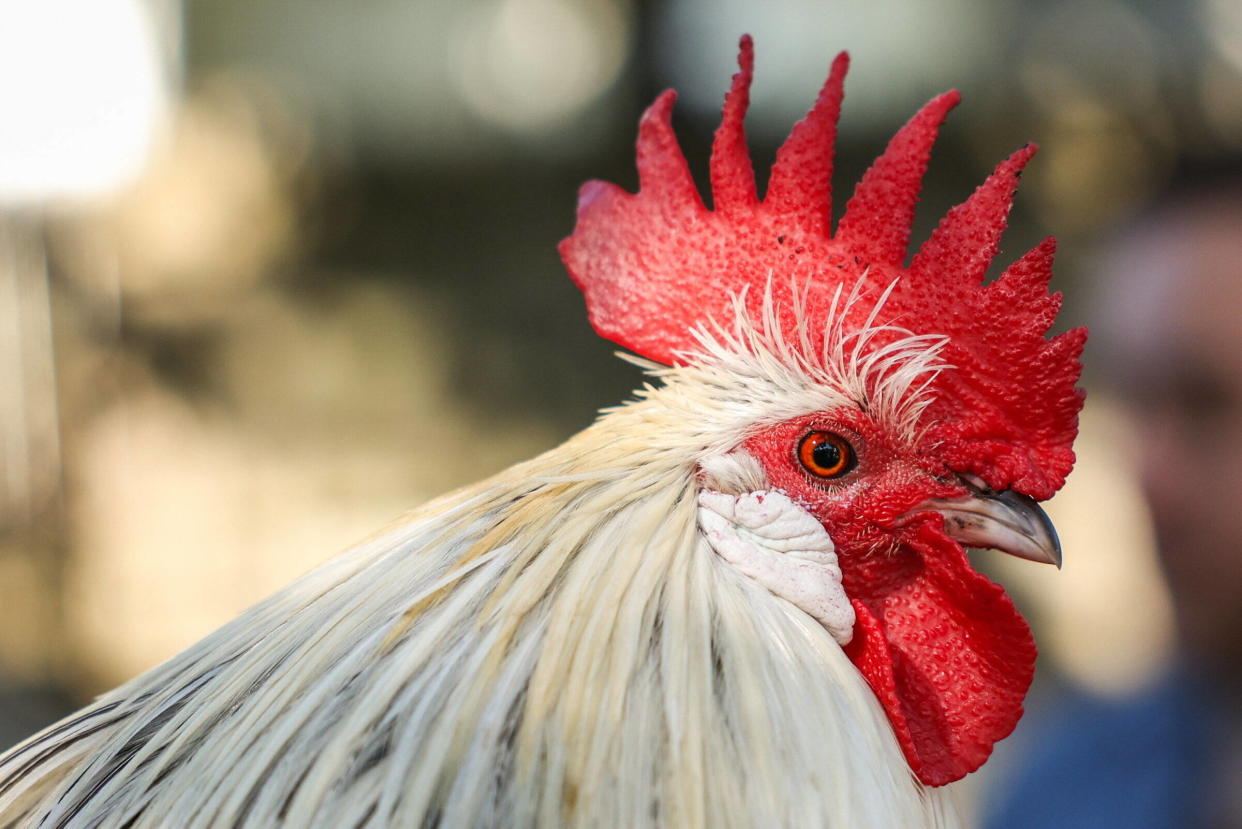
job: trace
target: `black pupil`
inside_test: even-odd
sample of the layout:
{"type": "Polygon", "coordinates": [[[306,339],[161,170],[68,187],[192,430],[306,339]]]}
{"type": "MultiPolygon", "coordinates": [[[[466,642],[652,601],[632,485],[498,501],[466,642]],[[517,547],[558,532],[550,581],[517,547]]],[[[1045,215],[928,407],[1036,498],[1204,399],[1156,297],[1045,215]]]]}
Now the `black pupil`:
{"type": "Polygon", "coordinates": [[[841,463],[842,457],[842,451],[839,446],[833,442],[825,440],[814,447],[812,451],[812,457],[816,465],[824,469],[834,469],[841,463]]]}

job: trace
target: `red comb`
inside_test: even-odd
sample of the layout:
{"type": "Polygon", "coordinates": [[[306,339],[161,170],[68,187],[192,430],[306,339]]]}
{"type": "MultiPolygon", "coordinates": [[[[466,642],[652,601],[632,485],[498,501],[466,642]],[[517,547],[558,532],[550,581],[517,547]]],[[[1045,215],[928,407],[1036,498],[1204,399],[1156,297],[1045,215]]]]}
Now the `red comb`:
{"type": "Polygon", "coordinates": [[[581,188],[575,231],[559,248],[572,279],[585,293],[591,323],[602,336],[665,365],[685,360],[699,346],[692,329],[710,320],[730,323],[733,297],[746,290],[746,308],[756,320],[769,285],[783,330],[790,335],[796,328],[794,292],[807,287],[806,309],[812,334],[822,330],[837,286],[850,290],[862,279],[864,291],[851,312],[864,320],[884,290],[897,280],[877,320],[920,334],[942,334],[950,338],[942,357],[955,368],[941,373],[929,414],[950,465],[959,460],[990,483],[1046,498],[1060,486],[1074,459],[1070,448],[1082,399],[1075,387],[1085,331],[1078,329],[1046,340],[1060,300],[1047,292],[1054,246],[1051,239],[1034,249],[988,286],[981,281],[998,248],[1020,172],[1036,149],[1028,145],[1003,162],[967,201],[952,210],[903,269],[920,186],[940,124],[960,97],[953,91],[931,100],[900,130],[858,184],[833,235],[830,225],[833,152],[848,57],[840,53],[811,111],[794,128],[777,153],[764,199],[759,200],[743,127],[753,69],[753,45],[748,36],[741,39],[738,71],[727,94],[711,157],[712,210],[704,205],[670,124],[675,92],[665,91],[642,117],[637,145],[640,191],[633,195],[612,184],[593,180],[581,188]]]}

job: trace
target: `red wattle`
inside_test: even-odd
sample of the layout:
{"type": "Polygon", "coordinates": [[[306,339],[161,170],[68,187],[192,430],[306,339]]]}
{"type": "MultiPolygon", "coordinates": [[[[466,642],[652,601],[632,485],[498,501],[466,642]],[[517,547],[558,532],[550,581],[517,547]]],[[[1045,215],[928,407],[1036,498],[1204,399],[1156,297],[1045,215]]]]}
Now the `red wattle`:
{"type": "Polygon", "coordinates": [[[886,578],[872,571],[862,589],[851,592],[857,617],[854,639],[845,650],[882,703],[912,770],[922,783],[937,786],[952,782],[977,769],[989,756],[995,743],[1012,732],[1023,712],[1022,702],[1033,677],[1036,649],[1027,625],[1003,590],[971,567],[962,549],[934,529],[922,534],[934,549],[911,555],[886,578]]]}

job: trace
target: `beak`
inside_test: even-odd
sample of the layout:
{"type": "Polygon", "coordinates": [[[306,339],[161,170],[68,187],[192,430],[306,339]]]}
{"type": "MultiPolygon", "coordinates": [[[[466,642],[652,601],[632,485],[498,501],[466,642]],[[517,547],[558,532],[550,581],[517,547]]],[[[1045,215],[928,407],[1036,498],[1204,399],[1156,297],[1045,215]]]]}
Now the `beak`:
{"type": "Polygon", "coordinates": [[[931,499],[920,507],[944,515],[946,534],[965,546],[996,549],[1030,561],[1053,564],[1060,570],[1062,563],[1062,551],[1055,528],[1042,508],[1030,497],[1011,491],[1000,492],[976,491],[969,495],[953,499],[931,499]]]}

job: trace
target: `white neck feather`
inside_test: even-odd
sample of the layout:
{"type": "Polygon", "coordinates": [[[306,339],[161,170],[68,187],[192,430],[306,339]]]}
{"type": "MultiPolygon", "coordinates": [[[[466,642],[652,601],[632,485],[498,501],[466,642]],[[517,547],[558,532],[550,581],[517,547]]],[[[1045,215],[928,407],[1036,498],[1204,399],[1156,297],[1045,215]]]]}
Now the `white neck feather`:
{"type": "Polygon", "coordinates": [[[739,576],[713,554],[696,528],[696,462],[710,435],[691,453],[662,430],[665,419],[680,417],[687,389],[672,388],[615,412],[560,448],[421,509],[396,529],[331,561],[172,660],[102,698],[90,709],[0,759],[0,778],[15,781],[0,796],[0,824],[16,818],[107,825],[157,823],[175,814],[182,825],[212,824],[399,825],[936,826],[950,822],[948,799],[913,782],[877,700],[831,636],[810,618],[739,576]]]}

